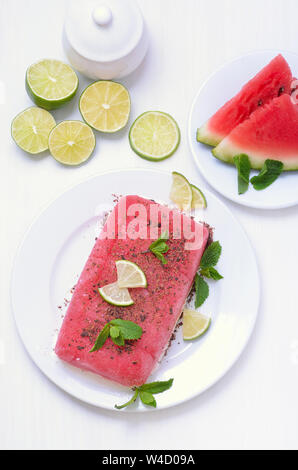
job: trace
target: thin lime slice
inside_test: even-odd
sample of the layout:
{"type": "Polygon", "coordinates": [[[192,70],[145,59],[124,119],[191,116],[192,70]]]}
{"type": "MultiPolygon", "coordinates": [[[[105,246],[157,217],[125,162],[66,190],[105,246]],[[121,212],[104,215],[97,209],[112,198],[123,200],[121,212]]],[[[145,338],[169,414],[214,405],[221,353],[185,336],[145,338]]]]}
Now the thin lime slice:
{"type": "Polygon", "coordinates": [[[147,280],[145,275],[141,268],[134,263],[130,261],[126,260],[121,260],[117,261],[116,260],[117,278],[118,286],[121,288],[138,288],[147,286],[147,280]]]}
{"type": "Polygon", "coordinates": [[[48,149],[48,140],[51,130],[55,127],[56,123],[52,115],[47,111],[38,107],[30,107],[19,114],[13,119],[11,127],[12,136],[17,145],[25,151],[31,154],[38,154],[48,149]]]}
{"type": "Polygon", "coordinates": [[[78,88],[78,77],[72,68],[68,65],[58,60],[50,59],[43,59],[29,66],[26,72],[26,88],[29,95],[31,97],[35,104],[46,109],[51,109],[58,108],[73,98],[78,88]]]}
{"type": "Polygon", "coordinates": [[[203,209],[207,207],[207,202],[205,197],[202,191],[198,188],[195,185],[191,184],[192,194],[192,199],[191,208],[194,209],[203,209]]]}
{"type": "Polygon", "coordinates": [[[184,309],[183,314],[183,339],[187,341],[196,339],[201,336],[209,329],[211,322],[211,318],[204,315],[196,311],[188,309],[184,309]]]}
{"type": "Polygon", "coordinates": [[[180,142],[180,130],[175,120],[169,115],[165,113],[157,111],[148,111],[139,116],[132,125],[129,134],[129,139],[131,147],[139,156],[151,161],[160,161],[169,157],[176,151],[180,142]]]}
{"type": "Polygon", "coordinates": [[[95,129],[102,132],[111,133],[115,132],[123,128],[127,123],[130,112],[130,97],[126,88],[121,84],[111,81],[97,81],[88,86],[83,92],[80,99],[79,106],[80,111],[85,122],[95,129]]]}
{"type": "Polygon", "coordinates": [[[101,288],[99,288],[99,292],[103,299],[110,304],[117,306],[128,306],[133,304],[134,303],[131,297],[127,288],[121,288],[118,286],[118,282],[114,282],[116,283],[109,284],[101,288]]]}
{"type": "Polygon", "coordinates": [[[91,128],[86,124],[80,121],[62,121],[55,127],[54,127],[49,136],[49,149],[53,157],[59,162],[66,165],[72,165],[70,166],[78,165],[86,161],[91,155],[95,147],[95,143],[96,143],[94,134],[91,128]]]}
{"type": "Polygon", "coordinates": [[[192,190],[191,186],[186,177],[181,174],[177,172],[172,172],[172,185],[170,193],[170,197],[171,201],[175,203],[181,210],[187,211],[191,209],[192,205],[192,190]]]}

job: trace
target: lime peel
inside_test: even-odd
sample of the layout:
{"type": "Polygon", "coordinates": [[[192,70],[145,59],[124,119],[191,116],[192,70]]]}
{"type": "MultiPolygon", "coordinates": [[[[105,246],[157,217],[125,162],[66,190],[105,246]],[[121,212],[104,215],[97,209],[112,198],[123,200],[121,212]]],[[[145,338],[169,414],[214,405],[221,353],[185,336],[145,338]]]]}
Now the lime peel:
{"type": "Polygon", "coordinates": [[[179,145],[180,141],[180,130],[175,120],[169,114],[159,111],[147,111],[138,117],[131,126],[129,134],[129,141],[132,149],[136,154],[145,159],[152,161],[161,161],[171,156],[175,152],[179,145]]]}
{"type": "Polygon", "coordinates": [[[198,338],[204,334],[209,328],[211,323],[211,318],[197,311],[188,309],[184,309],[183,314],[183,340],[188,341],[194,340],[198,338]]]}
{"type": "Polygon", "coordinates": [[[205,197],[203,193],[199,188],[192,184],[191,183],[192,195],[192,199],[191,208],[194,209],[205,209],[207,206],[207,202],[205,197]]]}
{"type": "Polygon", "coordinates": [[[79,82],[76,74],[70,66],[61,61],[53,59],[42,59],[29,66],[26,72],[26,77],[25,82],[27,92],[36,105],[49,110],[59,108],[73,98],[77,91],[79,82]]]}
{"type": "Polygon", "coordinates": [[[80,112],[85,122],[96,130],[107,133],[113,133],[120,130],[125,127],[129,118],[131,104],[128,90],[121,83],[110,81],[100,80],[89,85],[83,92],[80,97],[79,106],[80,112]]]}
{"type": "Polygon", "coordinates": [[[170,197],[171,201],[175,203],[182,210],[187,211],[191,209],[192,203],[192,189],[190,184],[186,177],[181,174],[177,172],[172,172],[172,185],[170,193],[170,197]]]}
{"type": "Polygon", "coordinates": [[[118,286],[121,288],[132,288],[147,287],[147,281],[146,277],[144,273],[139,266],[132,262],[127,260],[116,260],[117,278],[118,286]]]}
{"type": "Polygon", "coordinates": [[[95,147],[96,142],[94,134],[92,130],[88,125],[81,121],[61,121],[57,126],[53,128],[49,136],[49,149],[53,157],[60,163],[72,166],[78,165],[86,161],[91,155],[95,147]]]}
{"type": "Polygon", "coordinates": [[[48,149],[48,138],[51,131],[56,125],[56,123],[52,115],[44,109],[34,106],[24,110],[15,117],[12,122],[11,129],[12,136],[16,144],[23,150],[31,154],[38,154],[48,149]]]}
{"type": "Polygon", "coordinates": [[[119,288],[117,280],[116,282],[106,285],[101,288],[99,288],[99,292],[103,299],[107,302],[112,305],[119,306],[128,306],[133,304],[134,303],[131,297],[127,288],[119,288]]]}

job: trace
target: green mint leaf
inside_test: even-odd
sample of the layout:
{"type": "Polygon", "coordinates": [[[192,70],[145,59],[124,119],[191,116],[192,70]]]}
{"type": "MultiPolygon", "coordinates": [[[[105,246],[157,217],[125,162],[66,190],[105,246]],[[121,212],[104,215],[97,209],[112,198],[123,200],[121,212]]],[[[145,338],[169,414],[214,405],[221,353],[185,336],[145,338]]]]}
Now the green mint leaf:
{"type": "Polygon", "coordinates": [[[174,379],[172,378],[167,381],[161,381],[144,384],[136,388],[133,397],[127,402],[122,405],[115,405],[115,409],[121,409],[135,402],[139,395],[141,400],[145,405],[156,407],[156,401],[152,394],[161,393],[169,389],[172,385],[174,379]]]}
{"type": "Polygon", "coordinates": [[[169,236],[167,232],[164,232],[159,239],[155,240],[149,247],[149,249],[158,259],[162,261],[162,264],[167,264],[167,260],[166,259],[163,255],[163,253],[167,253],[169,249],[168,245],[166,244],[164,240],[168,240],[169,236]]]}
{"type": "Polygon", "coordinates": [[[152,252],[164,265],[167,264],[168,261],[167,260],[163,255],[163,254],[158,251],[152,250],[151,250],[152,252]]]}
{"type": "Polygon", "coordinates": [[[164,242],[160,242],[156,247],[151,248],[151,252],[152,251],[155,253],[159,252],[160,253],[166,253],[169,249],[168,245],[164,242]]]}
{"type": "Polygon", "coordinates": [[[151,406],[156,408],[156,401],[152,393],[144,391],[140,391],[139,394],[141,401],[146,405],[151,406]]]}
{"type": "Polygon", "coordinates": [[[116,346],[124,346],[126,340],[135,340],[140,338],[143,332],[142,328],[134,322],[126,320],[118,319],[114,319],[107,323],[104,327],[99,334],[92,349],[89,351],[92,352],[99,350],[105,343],[109,335],[116,346]]]}
{"type": "Polygon", "coordinates": [[[217,241],[210,244],[205,251],[201,259],[200,266],[203,269],[214,267],[217,263],[220,257],[222,250],[222,248],[219,242],[220,241],[217,241]]]}
{"type": "Polygon", "coordinates": [[[125,344],[125,340],[120,330],[119,331],[119,335],[116,337],[111,337],[112,341],[118,346],[124,346],[125,344]]]}
{"type": "Polygon", "coordinates": [[[156,394],[161,393],[171,388],[174,379],[172,378],[167,381],[160,381],[144,384],[137,388],[143,392],[148,392],[152,394],[156,394]]]}
{"type": "Polygon", "coordinates": [[[116,338],[120,336],[120,329],[115,326],[111,326],[110,329],[110,337],[113,338],[111,339],[116,338]]]}
{"type": "Polygon", "coordinates": [[[248,189],[249,183],[249,179],[251,168],[250,160],[249,160],[248,156],[244,154],[236,155],[233,159],[236,167],[238,171],[238,193],[240,194],[244,194],[248,189]]]}
{"type": "Polygon", "coordinates": [[[264,164],[262,169],[258,175],[253,177],[250,181],[253,185],[254,189],[258,190],[262,190],[266,188],[272,184],[279,176],[283,170],[283,163],[279,161],[267,159],[264,164]]]}
{"type": "Polygon", "coordinates": [[[127,402],[121,405],[115,405],[115,408],[121,410],[119,409],[123,409],[125,407],[130,405],[135,402],[139,394],[139,390],[137,389],[136,389],[134,394],[132,398],[127,402]]]}
{"type": "Polygon", "coordinates": [[[113,327],[117,327],[117,328],[121,333],[122,336],[124,340],[135,340],[140,338],[143,332],[142,328],[137,324],[131,321],[119,319],[114,319],[110,321],[110,323],[113,327]]]}
{"type": "Polygon", "coordinates": [[[149,249],[153,249],[157,247],[161,244],[164,243],[164,240],[168,240],[169,238],[168,232],[163,232],[159,238],[153,242],[152,243],[149,248],[149,249]]]}
{"type": "Polygon", "coordinates": [[[110,334],[110,325],[108,324],[106,324],[101,331],[98,336],[93,347],[89,352],[93,352],[99,350],[105,343],[110,334]]]}
{"type": "Polygon", "coordinates": [[[209,278],[214,280],[218,280],[223,279],[223,278],[215,268],[211,267],[210,268],[202,269],[200,271],[201,276],[209,278]]]}
{"type": "Polygon", "coordinates": [[[195,295],[196,293],[195,300],[195,308],[199,308],[205,301],[208,298],[209,294],[209,287],[205,280],[200,275],[196,274],[195,279],[195,295]]]}

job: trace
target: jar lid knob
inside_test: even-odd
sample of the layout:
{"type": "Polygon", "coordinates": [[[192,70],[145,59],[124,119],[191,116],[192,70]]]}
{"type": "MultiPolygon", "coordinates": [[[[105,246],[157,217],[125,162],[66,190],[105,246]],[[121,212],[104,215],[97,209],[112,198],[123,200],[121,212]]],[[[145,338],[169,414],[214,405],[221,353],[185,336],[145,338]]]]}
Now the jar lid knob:
{"type": "Polygon", "coordinates": [[[94,8],[92,14],[93,19],[96,24],[100,26],[103,26],[108,25],[111,21],[113,17],[111,9],[106,5],[104,4],[100,4],[94,8]]]}

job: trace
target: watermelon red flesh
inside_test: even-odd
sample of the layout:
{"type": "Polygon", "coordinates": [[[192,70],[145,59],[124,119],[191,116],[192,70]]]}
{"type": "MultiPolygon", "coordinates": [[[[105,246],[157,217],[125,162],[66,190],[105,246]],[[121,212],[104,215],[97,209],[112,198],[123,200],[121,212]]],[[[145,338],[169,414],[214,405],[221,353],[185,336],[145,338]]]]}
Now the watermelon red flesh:
{"type": "MultiPolygon", "coordinates": [[[[181,314],[185,301],[190,289],[210,232],[206,227],[191,220],[192,229],[197,229],[202,239],[200,248],[190,251],[184,249],[184,239],[173,239],[173,218],[176,212],[163,207],[163,213],[168,214],[170,221],[169,228],[170,238],[168,242],[170,249],[166,256],[169,263],[164,266],[148,249],[154,239],[120,239],[119,234],[127,231],[130,223],[134,223],[134,215],[129,216],[121,225],[116,225],[116,240],[98,239],[80,277],[59,333],[55,351],[59,357],[77,367],[91,371],[127,386],[139,385],[145,382],[158,362],[168,344],[177,321],[181,314]],[[116,281],[116,272],[115,261],[122,258],[136,262],[146,274],[149,287],[141,289],[129,289],[135,304],[128,307],[116,307],[105,302],[98,293],[98,287],[116,281]],[[109,338],[101,349],[93,353],[89,352],[99,332],[105,324],[113,318],[121,318],[133,321],[141,325],[143,329],[142,337],[136,341],[127,342],[123,348],[116,347],[109,338]]],[[[128,196],[120,200],[113,213],[117,212],[119,205],[125,203],[127,210],[134,204],[141,204],[145,208],[147,236],[152,225],[149,221],[150,208],[157,203],[135,196],[128,196]]],[[[157,222],[157,231],[162,231],[160,217],[157,222]]]]}
{"type": "Polygon", "coordinates": [[[247,119],[255,110],[271,101],[272,99],[284,94],[291,94],[291,86],[293,79],[290,67],[282,55],[278,55],[241,89],[241,91],[216,112],[198,131],[197,136],[198,141],[214,146],[218,145],[235,127],[247,119]]]}
{"type": "Polygon", "coordinates": [[[213,151],[214,156],[229,163],[233,163],[233,156],[243,153],[248,154],[253,169],[261,169],[266,159],[275,159],[283,162],[284,166],[284,170],[298,170],[298,105],[294,103],[289,95],[284,95],[273,100],[267,105],[253,113],[248,120],[236,127],[213,151]]]}

